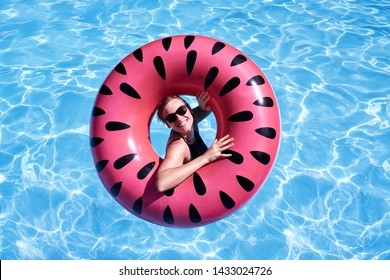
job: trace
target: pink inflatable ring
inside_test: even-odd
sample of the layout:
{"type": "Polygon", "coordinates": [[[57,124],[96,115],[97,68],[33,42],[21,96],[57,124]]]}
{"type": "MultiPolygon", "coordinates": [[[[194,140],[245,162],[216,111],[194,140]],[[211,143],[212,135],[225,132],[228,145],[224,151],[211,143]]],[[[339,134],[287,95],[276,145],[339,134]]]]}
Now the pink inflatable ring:
{"type": "Polygon", "coordinates": [[[246,56],[238,50],[227,44],[210,38],[196,35],[184,35],[164,38],[152,42],[136,50],[121,61],[109,75],[101,87],[96,99],[91,119],[90,141],[93,158],[99,177],[110,194],[125,208],[136,216],[156,224],[175,227],[190,227],[204,225],[222,218],[238,209],[252,197],[261,186],[269,174],[276,157],[280,140],[280,117],[276,99],[270,84],[261,70],[246,56]],[[163,96],[174,94],[185,94],[194,95],[201,90],[207,90],[212,96],[210,104],[217,122],[217,139],[227,134],[235,139],[233,149],[226,151],[233,156],[221,159],[203,167],[174,189],[163,193],[157,191],[155,185],[155,175],[162,159],[156,154],[149,137],[149,126],[157,105],[163,96]]]}

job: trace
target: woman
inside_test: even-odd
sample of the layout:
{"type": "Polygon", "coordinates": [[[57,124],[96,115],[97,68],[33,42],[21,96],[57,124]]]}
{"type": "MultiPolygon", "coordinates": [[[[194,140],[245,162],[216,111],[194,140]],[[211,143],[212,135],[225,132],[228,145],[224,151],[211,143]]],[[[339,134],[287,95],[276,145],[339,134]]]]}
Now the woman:
{"type": "Polygon", "coordinates": [[[156,186],[158,191],[161,192],[174,188],[203,166],[220,158],[232,156],[222,152],[232,147],[234,139],[226,135],[218,140],[216,139],[208,149],[199,134],[198,127],[198,123],[210,114],[210,108],[207,104],[211,97],[207,92],[199,92],[196,97],[200,106],[192,110],[189,106],[183,99],[178,96],[168,96],[162,99],[157,108],[157,114],[160,120],[164,121],[168,127],[173,129],[167,143],[166,155],[157,172],[156,186]]]}

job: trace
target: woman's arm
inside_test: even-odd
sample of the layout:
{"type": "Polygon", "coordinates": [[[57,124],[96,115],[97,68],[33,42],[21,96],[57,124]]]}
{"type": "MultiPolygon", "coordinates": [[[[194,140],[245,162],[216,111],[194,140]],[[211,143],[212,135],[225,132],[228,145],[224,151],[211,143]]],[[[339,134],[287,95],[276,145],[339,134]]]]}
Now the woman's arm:
{"type": "Polygon", "coordinates": [[[161,192],[168,190],[175,187],[183,181],[201,167],[207,163],[203,157],[199,157],[189,162],[190,154],[188,147],[182,139],[170,144],[167,149],[165,158],[161,164],[157,173],[156,186],[158,191],[161,192]],[[188,162],[183,164],[186,160],[188,162]]]}
{"type": "Polygon", "coordinates": [[[192,110],[193,112],[194,123],[195,122],[197,124],[203,120],[208,116],[210,115],[211,111],[201,109],[200,106],[198,106],[192,110]]]}
{"type": "Polygon", "coordinates": [[[156,186],[160,193],[175,187],[203,166],[219,158],[232,156],[229,154],[221,153],[233,146],[233,138],[229,138],[229,134],[218,140],[215,140],[207,151],[203,155],[183,164],[183,163],[189,155],[189,151],[188,147],[183,140],[172,142],[168,147],[164,161],[161,164],[157,173],[156,186]]]}
{"type": "Polygon", "coordinates": [[[194,122],[197,124],[207,117],[211,112],[211,109],[207,104],[211,97],[208,92],[203,91],[197,93],[196,97],[199,104],[199,106],[193,109],[193,112],[194,122]]]}

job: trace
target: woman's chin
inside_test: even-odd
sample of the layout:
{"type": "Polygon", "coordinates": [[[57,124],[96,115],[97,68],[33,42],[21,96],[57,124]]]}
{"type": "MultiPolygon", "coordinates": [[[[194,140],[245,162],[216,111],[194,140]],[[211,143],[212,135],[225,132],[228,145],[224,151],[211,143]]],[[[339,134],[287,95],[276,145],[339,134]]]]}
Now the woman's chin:
{"type": "Polygon", "coordinates": [[[189,120],[188,120],[184,122],[176,126],[175,125],[175,130],[179,133],[184,134],[191,133],[192,131],[192,125],[189,120]]]}

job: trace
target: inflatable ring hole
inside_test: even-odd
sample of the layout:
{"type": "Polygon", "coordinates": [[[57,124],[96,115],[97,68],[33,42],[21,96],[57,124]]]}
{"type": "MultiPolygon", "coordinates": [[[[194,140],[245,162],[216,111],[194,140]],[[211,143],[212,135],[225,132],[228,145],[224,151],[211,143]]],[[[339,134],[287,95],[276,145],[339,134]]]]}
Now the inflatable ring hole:
{"type": "MultiPolygon", "coordinates": [[[[166,144],[169,137],[170,130],[164,123],[159,120],[157,116],[157,112],[155,111],[152,117],[150,124],[149,130],[150,140],[153,147],[155,151],[161,158],[165,157],[166,144]]],[[[203,140],[208,147],[212,144],[216,137],[217,128],[217,124],[215,116],[213,112],[208,116],[198,124],[199,132],[203,140]]],[[[194,108],[198,106],[198,103],[195,97],[190,95],[179,95],[191,106],[189,107],[194,108]]]]}

